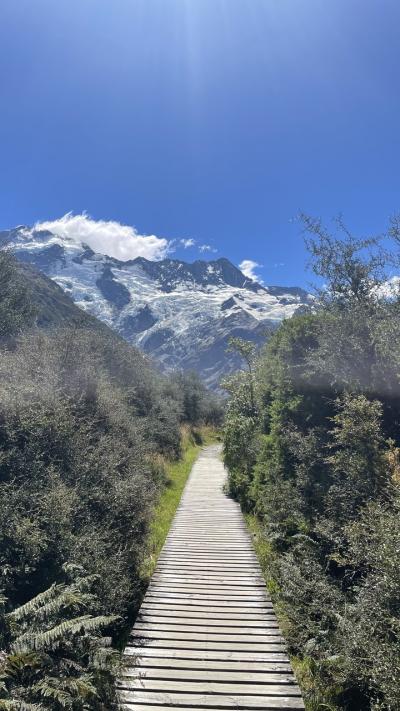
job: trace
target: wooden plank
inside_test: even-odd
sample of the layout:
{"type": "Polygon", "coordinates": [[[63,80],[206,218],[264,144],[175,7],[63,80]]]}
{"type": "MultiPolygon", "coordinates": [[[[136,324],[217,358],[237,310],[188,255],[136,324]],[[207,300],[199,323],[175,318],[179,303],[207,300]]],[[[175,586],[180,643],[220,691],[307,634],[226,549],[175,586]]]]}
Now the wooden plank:
{"type": "Polygon", "coordinates": [[[148,601],[145,599],[141,608],[142,613],[151,610],[168,610],[172,612],[175,610],[181,610],[187,612],[205,612],[217,615],[233,615],[235,618],[238,614],[241,620],[243,615],[254,615],[258,616],[268,614],[274,614],[272,604],[268,600],[263,603],[253,603],[250,605],[247,603],[236,603],[220,605],[205,605],[195,600],[183,601],[179,601],[175,602],[170,600],[166,602],[161,602],[156,600],[148,601]]]}
{"type": "Polygon", "coordinates": [[[257,607],[264,608],[269,601],[266,595],[243,596],[232,594],[228,596],[212,594],[204,594],[200,595],[195,593],[169,592],[150,591],[146,594],[145,601],[147,602],[155,600],[163,600],[166,604],[174,600],[185,600],[187,605],[191,602],[204,604],[204,602],[209,601],[215,606],[219,604],[222,607],[237,607],[238,603],[242,602],[244,607],[257,607]]]}
{"type": "Polygon", "coordinates": [[[185,568],[178,566],[170,566],[157,569],[152,579],[158,579],[162,578],[168,580],[172,578],[196,578],[202,581],[213,582],[217,582],[224,579],[231,582],[236,580],[241,583],[246,582],[253,584],[265,585],[264,579],[256,569],[240,570],[221,567],[212,569],[197,567],[185,568]]]}
{"type": "Polygon", "coordinates": [[[186,552],[186,554],[183,553],[179,554],[171,552],[159,559],[158,568],[174,565],[182,566],[186,568],[196,567],[202,567],[208,570],[221,564],[234,568],[242,568],[246,569],[250,567],[260,570],[256,560],[251,556],[235,556],[230,553],[229,556],[230,559],[228,563],[226,554],[199,553],[194,554],[186,552]]]}
{"type": "Polygon", "coordinates": [[[178,674],[187,673],[197,673],[197,671],[202,671],[209,677],[216,672],[221,671],[225,671],[230,674],[243,674],[246,676],[252,673],[256,676],[261,673],[282,672],[287,673],[291,672],[291,666],[286,656],[278,653],[272,653],[270,661],[256,661],[248,660],[244,663],[237,660],[202,659],[194,658],[171,658],[166,655],[164,657],[144,656],[135,657],[131,655],[126,655],[124,659],[124,669],[136,671],[140,672],[149,668],[158,670],[162,674],[166,672],[173,672],[178,674]]]}
{"type": "MultiPolygon", "coordinates": [[[[204,707],[188,706],[183,706],[181,705],[177,706],[171,705],[167,706],[163,705],[162,706],[151,704],[132,703],[128,701],[123,701],[123,709],[135,709],[135,711],[163,711],[167,708],[171,711],[204,711],[204,707]]],[[[268,703],[265,707],[265,711],[271,711],[277,708],[281,711],[291,711],[294,706],[284,706],[280,705],[277,707],[276,705],[272,706],[268,703]]],[[[207,706],[208,711],[220,711],[220,707],[207,706]]],[[[252,709],[240,706],[241,707],[236,707],[242,711],[252,711],[252,709]]],[[[296,708],[305,708],[303,706],[296,708]]]]}
{"type": "Polygon", "coordinates": [[[202,625],[169,625],[153,623],[136,623],[133,636],[145,638],[148,636],[160,638],[183,639],[213,639],[221,641],[236,641],[240,642],[247,641],[261,641],[261,638],[273,636],[276,637],[278,628],[277,624],[269,627],[257,628],[237,628],[202,625]]]}
{"type": "Polygon", "coordinates": [[[250,563],[259,568],[259,564],[254,554],[246,552],[231,551],[229,560],[227,560],[223,552],[217,549],[211,550],[206,550],[202,547],[201,549],[191,549],[181,550],[172,548],[168,551],[164,550],[159,560],[159,564],[169,563],[170,560],[179,560],[181,564],[190,564],[194,562],[202,565],[217,563],[220,561],[234,565],[246,565],[250,563]]]}
{"type": "Polygon", "coordinates": [[[218,589],[225,591],[226,588],[231,589],[239,588],[258,589],[256,592],[265,591],[265,583],[260,579],[255,578],[252,580],[247,578],[227,577],[222,574],[220,577],[192,575],[160,575],[154,576],[151,585],[164,587],[173,585],[182,586],[187,586],[202,587],[206,586],[212,588],[213,590],[218,589]]]}
{"type": "Polygon", "coordinates": [[[290,664],[282,665],[270,665],[275,667],[268,672],[256,672],[232,670],[216,670],[211,668],[203,669],[162,668],[154,666],[150,667],[127,667],[122,670],[121,677],[148,679],[164,679],[182,681],[204,681],[240,683],[240,682],[260,684],[285,683],[295,683],[294,675],[290,672],[290,664]]]}
{"type": "Polygon", "coordinates": [[[168,560],[164,559],[159,562],[156,570],[162,570],[167,568],[172,571],[177,570],[190,570],[194,569],[213,572],[217,572],[221,569],[226,570],[231,570],[234,572],[242,572],[251,571],[260,576],[262,572],[256,562],[251,559],[246,560],[240,559],[227,561],[227,553],[219,558],[215,557],[192,557],[184,559],[170,555],[168,560]]]}
{"type": "MultiPolygon", "coordinates": [[[[145,614],[141,612],[138,618],[139,622],[142,623],[171,626],[184,626],[186,630],[190,626],[201,626],[206,625],[210,627],[229,629],[236,628],[240,629],[270,627],[276,627],[277,623],[275,618],[269,619],[248,620],[232,619],[219,619],[212,615],[205,617],[186,617],[183,615],[171,617],[167,615],[161,616],[145,614]]],[[[137,629],[137,622],[134,629],[137,629]]]]}
{"type": "Polygon", "coordinates": [[[249,567],[244,569],[237,569],[221,565],[212,569],[193,566],[189,568],[182,566],[170,566],[166,567],[159,567],[152,577],[158,579],[162,578],[166,579],[175,578],[195,578],[215,582],[221,579],[226,579],[230,581],[235,580],[242,582],[265,584],[263,577],[257,569],[253,569],[249,567]]]}
{"type": "Polygon", "coordinates": [[[247,632],[246,634],[226,634],[213,631],[194,632],[178,631],[167,631],[159,629],[145,629],[135,626],[132,635],[132,639],[150,640],[163,641],[161,640],[179,641],[187,641],[204,642],[208,644],[232,643],[233,645],[237,644],[239,649],[244,644],[254,645],[258,646],[265,643],[280,643],[282,640],[281,634],[277,634],[276,630],[267,630],[262,634],[256,634],[252,635],[247,632]]]}
{"type": "Polygon", "coordinates": [[[253,578],[245,577],[238,577],[234,576],[230,577],[222,572],[218,576],[195,574],[170,573],[170,574],[159,573],[153,576],[151,585],[168,585],[175,584],[200,586],[207,585],[214,588],[230,586],[232,588],[238,587],[259,588],[265,589],[265,584],[262,578],[254,576],[253,578]]]}
{"type": "MultiPolygon", "coordinates": [[[[217,651],[246,651],[254,653],[258,652],[279,651],[283,651],[284,647],[279,636],[275,641],[272,637],[269,642],[251,643],[252,642],[243,643],[235,641],[220,641],[200,639],[179,639],[161,638],[145,637],[146,641],[146,646],[141,645],[138,639],[136,646],[141,649],[152,647],[155,648],[160,648],[186,650],[217,651]]],[[[133,643],[135,638],[131,638],[133,643]]]]}
{"type": "Polygon", "coordinates": [[[136,623],[134,628],[135,630],[146,629],[162,629],[166,631],[173,632],[181,631],[182,632],[202,632],[206,631],[218,634],[224,633],[229,634],[261,634],[264,630],[277,629],[278,624],[275,619],[259,621],[249,625],[244,622],[236,621],[236,624],[230,624],[230,621],[222,621],[213,619],[209,620],[193,620],[187,619],[183,620],[178,618],[168,619],[161,619],[156,617],[146,618],[141,617],[136,623]]]}
{"type": "Polygon", "coordinates": [[[208,607],[194,606],[185,606],[173,605],[169,606],[149,605],[142,606],[138,616],[138,620],[149,615],[165,617],[175,617],[179,614],[179,619],[189,618],[198,619],[222,620],[227,619],[239,622],[248,620],[253,621],[259,621],[265,619],[275,618],[274,611],[270,608],[265,610],[245,612],[241,609],[236,609],[226,610],[218,608],[210,609],[208,607]]]}
{"type": "Polygon", "coordinates": [[[260,585],[249,586],[241,586],[237,584],[233,585],[212,585],[212,583],[191,583],[189,580],[187,583],[173,582],[166,582],[156,581],[149,586],[149,592],[154,593],[172,593],[170,592],[210,595],[222,598],[230,599],[233,597],[266,599],[264,587],[260,585]]]}
{"type": "Polygon", "coordinates": [[[189,565],[182,564],[179,562],[172,561],[158,566],[155,572],[156,575],[163,574],[170,574],[189,575],[194,574],[203,577],[220,577],[218,576],[259,578],[265,581],[259,568],[251,564],[243,566],[237,566],[223,562],[216,564],[212,566],[192,563],[189,565]]]}
{"type": "Polygon", "coordinates": [[[119,680],[118,687],[139,692],[155,691],[189,693],[224,695],[257,695],[286,696],[300,696],[299,690],[292,677],[287,683],[275,683],[271,682],[266,685],[260,684],[216,682],[208,681],[193,681],[195,680],[184,681],[173,679],[168,680],[150,679],[145,677],[139,678],[130,678],[126,677],[119,680]]]}
{"type": "Polygon", "coordinates": [[[212,553],[220,555],[235,555],[243,557],[246,556],[253,558],[254,552],[250,544],[245,546],[225,546],[218,543],[214,544],[202,542],[195,544],[186,543],[178,544],[176,540],[173,545],[169,545],[168,543],[164,546],[162,555],[171,553],[172,552],[179,552],[186,551],[187,555],[191,556],[203,553],[203,554],[212,553]]]}
{"type": "MultiPolygon", "coordinates": [[[[222,548],[222,546],[213,546],[210,544],[200,546],[202,547],[185,546],[186,550],[185,555],[179,548],[164,549],[162,556],[169,556],[189,563],[194,560],[200,563],[212,562],[215,558],[217,562],[221,559],[227,561],[228,557],[232,556],[232,563],[249,562],[257,566],[257,562],[253,556],[255,554],[250,554],[250,549],[240,550],[236,547],[222,548]]],[[[162,558],[160,563],[164,563],[166,558],[162,558]]]]}
{"type": "Polygon", "coordinates": [[[163,598],[167,599],[172,597],[178,599],[197,599],[198,601],[213,600],[217,602],[241,601],[245,602],[246,600],[251,601],[266,602],[267,598],[263,590],[256,591],[234,588],[236,589],[228,588],[224,589],[217,587],[216,592],[212,587],[190,586],[181,586],[173,585],[169,586],[153,585],[149,591],[148,598],[163,598]]]}
{"type": "Polygon", "coordinates": [[[261,651],[236,650],[200,649],[186,648],[176,649],[167,644],[163,647],[142,646],[140,647],[128,644],[123,653],[128,656],[136,656],[140,658],[151,657],[166,658],[170,664],[175,659],[219,661],[240,662],[245,663],[243,668],[247,668],[250,662],[265,662],[287,660],[287,655],[281,645],[269,645],[276,648],[268,649],[261,651]]]}
{"type": "Polygon", "coordinates": [[[217,699],[214,695],[202,694],[192,694],[157,692],[142,692],[136,691],[119,691],[119,696],[124,703],[128,702],[136,706],[138,704],[144,705],[149,704],[172,706],[203,707],[247,709],[252,709],[256,708],[261,709],[304,709],[304,705],[300,697],[288,697],[284,698],[262,695],[264,696],[238,695],[226,696],[218,695],[217,699]]]}
{"type": "Polygon", "coordinates": [[[117,683],[121,709],[141,711],[198,711],[231,709],[303,709],[304,705],[292,671],[259,565],[238,504],[225,496],[222,487],[226,473],[212,449],[205,451],[194,466],[124,654],[124,665],[117,683]]]}
{"type": "MultiPolygon", "coordinates": [[[[123,708],[128,710],[133,709],[136,711],[165,711],[166,707],[170,711],[204,711],[204,707],[189,706],[181,705],[177,706],[173,705],[159,705],[137,702],[127,701],[121,698],[119,699],[123,704],[123,708]]],[[[280,711],[290,711],[294,708],[300,709],[304,709],[304,704],[298,705],[296,699],[296,706],[293,705],[294,701],[293,698],[284,703],[282,699],[270,697],[266,701],[264,707],[263,706],[264,711],[272,711],[275,709],[280,709],[280,711]]],[[[253,711],[253,707],[245,706],[237,706],[238,711],[253,711]]],[[[221,706],[209,706],[205,707],[210,711],[220,711],[221,706]]]]}

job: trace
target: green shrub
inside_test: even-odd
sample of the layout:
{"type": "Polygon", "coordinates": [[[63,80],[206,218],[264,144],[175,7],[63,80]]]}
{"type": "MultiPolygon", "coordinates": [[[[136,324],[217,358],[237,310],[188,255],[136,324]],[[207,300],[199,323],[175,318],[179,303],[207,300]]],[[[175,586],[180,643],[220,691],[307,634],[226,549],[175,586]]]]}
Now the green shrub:
{"type": "Polygon", "coordinates": [[[268,545],[266,576],[275,599],[290,650],[295,657],[308,711],[339,708],[348,711],[396,711],[400,704],[400,605],[399,539],[400,349],[400,297],[395,293],[391,299],[383,298],[387,255],[376,239],[357,240],[346,234],[340,238],[329,235],[318,222],[306,218],[306,227],[312,235],[308,241],[316,273],[327,285],[318,293],[312,312],[295,317],[283,323],[251,365],[227,383],[230,398],[225,425],[224,459],[230,471],[230,489],[245,509],[256,515],[268,545]]]}

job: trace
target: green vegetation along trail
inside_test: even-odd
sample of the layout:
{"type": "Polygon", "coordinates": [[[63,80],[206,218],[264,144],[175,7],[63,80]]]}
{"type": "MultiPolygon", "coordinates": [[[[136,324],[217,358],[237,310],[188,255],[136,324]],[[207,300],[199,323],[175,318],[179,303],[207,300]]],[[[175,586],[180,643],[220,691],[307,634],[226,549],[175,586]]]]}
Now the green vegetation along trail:
{"type": "Polygon", "coordinates": [[[194,465],[125,652],[125,665],[118,682],[118,691],[121,708],[127,711],[160,711],[164,708],[195,709],[304,709],[303,702],[286,654],[283,641],[239,505],[223,493],[226,472],[219,457],[221,447],[213,445],[204,449],[194,465]]]}

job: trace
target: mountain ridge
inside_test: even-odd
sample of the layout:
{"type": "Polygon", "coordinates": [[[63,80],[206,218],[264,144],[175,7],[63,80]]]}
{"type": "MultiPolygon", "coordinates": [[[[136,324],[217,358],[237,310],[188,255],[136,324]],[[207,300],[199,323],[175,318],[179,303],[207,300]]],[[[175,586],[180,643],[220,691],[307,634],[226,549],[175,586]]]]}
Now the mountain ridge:
{"type": "Polygon", "coordinates": [[[265,286],[251,280],[224,256],[210,261],[199,259],[191,263],[169,258],[153,262],[141,256],[125,261],[95,252],[89,245],[42,230],[20,226],[12,230],[0,232],[0,243],[9,247],[20,261],[33,265],[53,280],[85,312],[101,320],[129,342],[135,345],[157,361],[165,370],[190,369],[198,371],[208,386],[218,389],[221,378],[238,366],[237,355],[225,353],[230,336],[240,336],[261,345],[265,338],[265,334],[286,318],[290,317],[300,308],[307,308],[312,298],[300,287],[265,286]]]}

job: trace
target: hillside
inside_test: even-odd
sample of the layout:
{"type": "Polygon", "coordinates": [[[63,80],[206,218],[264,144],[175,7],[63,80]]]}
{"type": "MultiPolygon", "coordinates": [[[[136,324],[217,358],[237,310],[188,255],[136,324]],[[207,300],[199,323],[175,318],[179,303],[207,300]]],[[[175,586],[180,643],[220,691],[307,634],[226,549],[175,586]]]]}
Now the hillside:
{"type": "Polygon", "coordinates": [[[82,328],[87,328],[111,334],[111,330],[103,323],[89,313],[84,311],[76,305],[69,295],[53,280],[33,266],[25,263],[18,263],[18,272],[29,294],[30,301],[35,311],[35,320],[38,326],[44,328],[64,326],[76,326],[82,328]]]}

